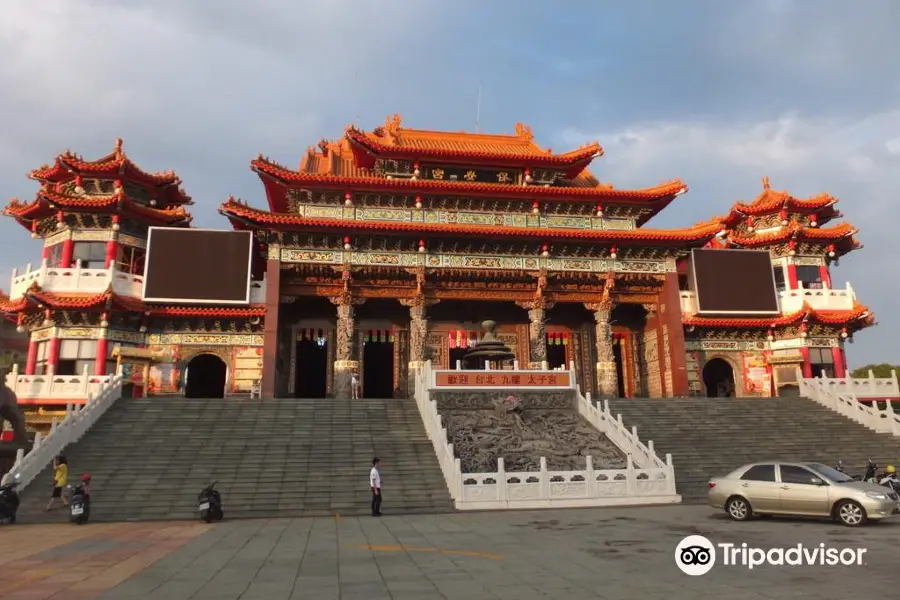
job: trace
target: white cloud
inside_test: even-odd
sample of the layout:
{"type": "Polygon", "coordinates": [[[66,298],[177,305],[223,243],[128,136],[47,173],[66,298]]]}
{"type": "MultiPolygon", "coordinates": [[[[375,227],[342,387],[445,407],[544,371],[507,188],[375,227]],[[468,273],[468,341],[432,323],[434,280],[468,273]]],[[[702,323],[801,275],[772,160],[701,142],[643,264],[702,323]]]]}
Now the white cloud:
{"type": "Polygon", "coordinates": [[[827,191],[838,198],[846,220],[860,228],[859,239],[868,247],[846,257],[835,271],[835,285],[840,285],[848,277],[862,300],[878,314],[880,327],[863,333],[854,348],[854,357],[865,362],[882,359],[885,352],[890,356],[900,355],[900,339],[894,334],[900,325],[894,302],[900,295],[900,277],[896,277],[897,193],[900,188],[900,154],[888,152],[889,140],[900,131],[900,108],[855,119],[806,118],[796,113],[768,121],[751,123],[729,123],[705,121],[643,123],[608,132],[567,130],[559,137],[569,146],[597,139],[605,146],[606,155],[594,163],[597,177],[621,187],[643,187],[668,178],[681,177],[691,189],[648,226],[684,226],[725,212],[736,200],[751,201],[761,190],[760,177],[769,176],[773,187],[804,197],[827,191]]]}

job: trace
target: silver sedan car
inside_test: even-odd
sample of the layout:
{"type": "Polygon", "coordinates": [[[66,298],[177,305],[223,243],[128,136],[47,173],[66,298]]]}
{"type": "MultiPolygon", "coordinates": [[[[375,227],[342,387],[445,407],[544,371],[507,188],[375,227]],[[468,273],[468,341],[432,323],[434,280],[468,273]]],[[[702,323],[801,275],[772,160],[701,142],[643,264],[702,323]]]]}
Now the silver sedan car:
{"type": "Polygon", "coordinates": [[[725,510],[734,520],[744,521],[756,514],[831,518],[851,527],[864,525],[868,521],[876,521],[900,515],[900,497],[891,489],[874,484],[856,481],[838,470],[819,463],[762,462],[745,465],[724,477],[711,479],[709,483],[709,506],[725,510]]]}

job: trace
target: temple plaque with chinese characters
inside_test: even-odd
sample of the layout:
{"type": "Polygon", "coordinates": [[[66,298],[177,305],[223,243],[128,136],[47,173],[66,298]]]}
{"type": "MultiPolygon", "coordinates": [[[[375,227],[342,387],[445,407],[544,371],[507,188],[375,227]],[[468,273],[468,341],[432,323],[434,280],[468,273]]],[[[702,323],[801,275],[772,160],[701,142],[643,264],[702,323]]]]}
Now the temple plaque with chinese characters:
{"type": "Polygon", "coordinates": [[[542,372],[538,371],[513,373],[495,372],[438,371],[435,375],[436,379],[436,387],[551,387],[566,388],[571,387],[571,375],[569,371],[549,372],[542,372]]]}

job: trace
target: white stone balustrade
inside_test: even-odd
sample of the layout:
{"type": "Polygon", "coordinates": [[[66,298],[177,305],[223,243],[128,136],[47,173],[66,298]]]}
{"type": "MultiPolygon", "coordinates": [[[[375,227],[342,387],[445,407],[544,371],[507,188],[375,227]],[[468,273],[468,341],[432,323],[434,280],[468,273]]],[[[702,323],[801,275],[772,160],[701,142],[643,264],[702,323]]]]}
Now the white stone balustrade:
{"type": "Polygon", "coordinates": [[[65,268],[47,267],[45,262],[35,271],[29,263],[24,274],[13,271],[9,294],[11,300],[21,298],[32,284],[36,283],[43,291],[55,293],[103,293],[112,285],[113,292],[120,296],[142,298],[143,275],[123,273],[112,267],[108,269],[94,269],[82,268],[79,260],[74,268],[65,268]]]}
{"type": "Polygon", "coordinates": [[[66,415],[61,421],[53,420],[49,434],[45,436],[36,433],[33,446],[27,454],[20,449],[11,471],[4,475],[0,483],[6,483],[13,480],[18,480],[20,491],[33,481],[36,476],[52,462],[53,458],[62,453],[65,447],[80,440],[84,435],[121,395],[122,375],[120,371],[99,387],[97,394],[90,394],[84,406],[67,404],[66,415]]]}
{"type": "MultiPolygon", "coordinates": [[[[794,313],[802,309],[804,302],[814,310],[825,311],[848,311],[853,309],[856,302],[856,294],[849,282],[844,289],[830,289],[826,288],[818,289],[800,288],[796,290],[785,290],[779,292],[779,308],[781,313],[786,314],[794,313]]],[[[690,291],[680,291],[680,298],[682,314],[687,315],[697,314],[697,305],[695,293],[690,291]]]]}
{"type": "Polygon", "coordinates": [[[799,390],[801,395],[821,404],[856,422],[877,432],[900,436],[900,416],[894,410],[892,399],[900,399],[900,388],[896,372],[892,372],[892,378],[875,378],[871,370],[868,378],[804,378],[798,372],[799,390]],[[859,402],[860,398],[869,399],[867,403],[859,402]]]}
{"type": "Polygon", "coordinates": [[[18,370],[18,365],[13,365],[13,369],[6,377],[6,384],[16,395],[19,400],[66,400],[75,402],[86,401],[90,396],[97,397],[105,386],[114,379],[114,375],[98,376],[90,373],[90,368],[86,366],[81,375],[56,375],[51,372],[45,375],[23,375],[18,370]]]}
{"type": "MultiPolygon", "coordinates": [[[[462,473],[460,459],[455,457],[435,401],[429,397],[436,379],[430,360],[420,368],[415,384],[415,399],[428,436],[432,442],[451,496],[458,510],[532,509],[558,507],[577,507],[676,503],[681,501],[675,490],[674,468],[669,454],[664,461],[655,454],[652,442],[641,443],[634,428],[629,431],[622,422],[621,416],[613,418],[607,405],[601,409],[592,404],[589,396],[583,396],[575,383],[574,366],[569,370],[571,390],[575,393],[579,413],[601,431],[627,455],[627,466],[623,469],[594,470],[592,457],[585,457],[585,470],[567,471],[548,471],[546,458],[541,457],[539,472],[506,472],[502,458],[498,458],[498,471],[494,473],[462,473]]],[[[520,371],[522,377],[533,376],[536,371],[520,371]]],[[[498,375],[518,372],[502,371],[498,375]]],[[[486,391],[498,388],[486,387],[486,391]]]]}

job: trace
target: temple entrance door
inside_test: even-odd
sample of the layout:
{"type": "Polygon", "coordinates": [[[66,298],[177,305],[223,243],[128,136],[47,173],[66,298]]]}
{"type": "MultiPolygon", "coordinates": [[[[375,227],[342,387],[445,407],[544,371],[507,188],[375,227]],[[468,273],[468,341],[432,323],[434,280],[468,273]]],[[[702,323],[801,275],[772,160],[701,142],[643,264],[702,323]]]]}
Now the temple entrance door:
{"type": "Polygon", "coordinates": [[[567,350],[568,346],[561,343],[549,343],[550,341],[548,338],[547,351],[547,358],[548,366],[551,370],[561,368],[559,367],[568,368],[567,361],[567,350]]]}
{"type": "Polygon", "coordinates": [[[624,339],[619,338],[619,339],[614,340],[613,349],[613,353],[616,367],[617,379],[617,393],[619,398],[623,398],[627,397],[623,352],[624,348],[624,339]]]}
{"type": "Polygon", "coordinates": [[[296,341],[296,367],[294,397],[299,398],[325,398],[327,394],[328,350],[327,343],[321,343],[317,340],[310,339],[296,341]]]}
{"type": "Polygon", "coordinates": [[[706,363],[702,372],[704,384],[706,388],[707,396],[712,398],[721,397],[733,397],[735,394],[735,381],[733,368],[727,361],[721,358],[713,358],[706,363]]]}
{"type": "Polygon", "coordinates": [[[185,398],[224,398],[227,370],[225,362],[217,355],[204,353],[196,356],[188,363],[186,372],[185,398]]]}
{"type": "Polygon", "coordinates": [[[369,340],[365,342],[363,353],[362,394],[363,398],[382,399],[394,397],[394,342],[369,340]]]}

